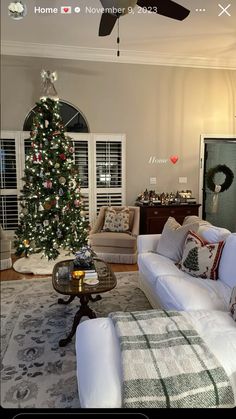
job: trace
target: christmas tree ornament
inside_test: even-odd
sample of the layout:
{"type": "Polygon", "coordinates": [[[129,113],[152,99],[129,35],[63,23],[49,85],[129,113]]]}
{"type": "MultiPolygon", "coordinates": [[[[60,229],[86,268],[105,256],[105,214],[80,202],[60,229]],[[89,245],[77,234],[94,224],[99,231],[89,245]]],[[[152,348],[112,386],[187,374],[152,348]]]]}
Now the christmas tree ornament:
{"type": "Polygon", "coordinates": [[[66,178],[62,176],[59,178],[59,183],[63,185],[66,183],[66,178]]]}
{"type": "Polygon", "coordinates": [[[45,120],[45,128],[48,128],[49,124],[49,121],[47,120],[45,120]]]}
{"type": "Polygon", "coordinates": [[[30,134],[31,139],[34,139],[36,136],[37,132],[35,131],[31,131],[30,134]]]}
{"type": "Polygon", "coordinates": [[[59,190],[59,196],[63,196],[64,195],[64,191],[61,187],[59,190]]]}
{"type": "Polygon", "coordinates": [[[40,164],[42,160],[42,155],[39,153],[35,153],[37,154],[34,154],[33,158],[33,162],[36,164],[40,164]]]}
{"type": "Polygon", "coordinates": [[[43,224],[45,227],[49,226],[49,220],[45,220],[44,219],[43,224]]]}
{"type": "Polygon", "coordinates": [[[63,153],[62,152],[59,156],[61,160],[64,160],[62,161],[66,160],[66,155],[63,153]]]}
{"type": "Polygon", "coordinates": [[[51,202],[51,207],[56,205],[57,201],[58,200],[55,199],[51,200],[50,204],[51,202]]]}
{"type": "Polygon", "coordinates": [[[28,209],[27,208],[23,208],[22,211],[23,215],[27,215],[28,213],[28,209]]]}
{"type": "Polygon", "coordinates": [[[41,202],[39,205],[38,211],[39,209],[40,212],[44,210],[44,208],[41,202]]]}
{"type": "Polygon", "coordinates": [[[51,203],[47,202],[45,202],[44,205],[44,209],[49,210],[50,210],[52,206],[51,203]]]}
{"type": "Polygon", "coordinates": [[[70,181],[69,184],[69,185],[71,189],[75,189],[77,185],[76,181],[74,180],[76,179],[74,179],[70,181]]]}
{"type": "Polygon", "coordinates": [[[74,199],[74,203],[75,207],[79,207],[80,206],[80,202],[77,198],[75,201],[74,199]]]}
{"type": "Polygon", "coordinates": [[[50,180],[46,180],[43,184],[44,187],[48,189],[51,189],[53,185],[52,181],[50,180]]]}
{"type": "Polygon", "coordinates": [[[25,239],[24,241],[23,239],[23,244],[26,248],[30,246],[29,242],[30,244],[29,240],[25,239]]]}
{"type": "Polygon", "coordinates": [[[54,83],[57,79],[57,74],[55,71],[53,72],[43,70],[41,71],[42,85],[42,94],[41,99],[45,99],[48,98],[52,100],[59,100],[57,92],[55,88],[54,83]]]}
{"type": "Polygon", "coordinates": [[[57,237],[60,238],[62,237],[62,232],[59,228],[57,231],[57,237]]]}
{"type": "Polygon", "coordinates": [[[54,167],[57,169],[61,166],[60,165],[59,163],[56,163],[54,167]]]}

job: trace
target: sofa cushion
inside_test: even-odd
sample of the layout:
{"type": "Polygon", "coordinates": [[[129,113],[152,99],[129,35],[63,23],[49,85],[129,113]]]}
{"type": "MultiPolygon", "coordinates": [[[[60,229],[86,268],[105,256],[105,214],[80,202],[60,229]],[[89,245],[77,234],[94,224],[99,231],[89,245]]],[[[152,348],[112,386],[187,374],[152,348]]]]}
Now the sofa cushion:
{"type": "Polygon", "coordinates": [[[198,277],[205,279],[205,278],[216,280],[218,277],[218,267],[222,251],[224,244],[224,240],[217,243],[205,243],[195,232],[189,231],[185,241],[182,259],[179,264],[179,268],[193,276],[198,277]]]}
{"type": "Polygon", "coordinates": [[[207,224],[203,225],[200,224],[198,232],[198,236],[199,235],[206,241],[210,243],[215,243],[221,241],[225,241],[227,237],[231,234],[230,231],[224,228],[218,227],[211,225],[208,226],[207,224]]]}
{"type": "Polygon", "coordinates": [[[155,300],[163,308],[167,310],[195,310],[199,309],[214,310],[223,310],[227,312],[231,293],[231,289],[221,281],[214,281],[207,279],[203,281],[201,278],[193,277],[177,268],[173,262],[162,256],[152,253],[147,253],[138,255],[138,263],[141,276],[141,287],[147,295],[151,296],[150,301],[155,300]]]}
{"type": "Polygon", "coordinates": [[[103,228],[103,231],[116,232],[125,232],[129,231],[129,209],[130,208],[126,207],[118,211],[111,207],[108,207],[105,212],[105,216],[103,228]]]}
{"type": "Polygon", "coordinates": [[[235,322],[236,320],[236,287],[234,287],[232,291],[231,297],[230,299],[229,310],[235,322]]]}
{"type": "Polygon", "coordinates": [[[208,226],[208,227],[212,225],[211,223],[206,220],[204,220],[197,216],[193,215],[189,216],[187,216],[185,217],[183,222],[182,225],[192,224],[194,223],[198,223],[200,228],[201,225],[202,226],[208,226]]]}
{"type": "Polygon", "coordinates": [[[89,238],[90,239],[90,243],[92,247],[100,246],[105,247],[132,248],[136,248],[136,245],[137,241],[136,237],[129,235],[131,234],[123,233],[102,232],[100,233],[91,234],[89,238]]]}
{"type": "Polygon", "coordinates": [[[209,222],[200,218],[197,216],[186,216],[184,220],[182,225],[185,225],[190,224],[194,222],[198,222],[199,224],[199,228],[197,232],[197,234],[201,236],[202,238],[210,243],[215,243],[217,242],[226,240],[227,236],[231,234],[230,231],[224,228],[214,226],[209,222]]]}
{"type": "Polygon", "coordinates": [[[219,266],[219,279],[232,288],[236,286],[236,233],[231,233],[227,238],[225,242],[225,245],[222,254],[219,266]]]}
{"type": "Polygon", "coordinates": [[[167,221],[164,226],[160,239],[157,246],[156,252],[161,255],[167,257],[176,262],[180,261],[182,255],[185,239],[189,230],[197,231],[199,227],[198,222],[193,222],[192,224],[188,224],[182,227],[173,217],[169,217],[167,221]]]}

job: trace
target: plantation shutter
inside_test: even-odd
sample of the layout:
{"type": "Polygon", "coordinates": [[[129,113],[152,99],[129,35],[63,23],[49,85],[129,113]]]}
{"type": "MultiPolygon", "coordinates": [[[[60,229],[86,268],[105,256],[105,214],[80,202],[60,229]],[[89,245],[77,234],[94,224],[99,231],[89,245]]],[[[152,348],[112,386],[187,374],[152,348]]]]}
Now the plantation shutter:
{"type": "MultiPolygon", "coordinates": [[[[74,146],[74,161],[79,170],[81,190],[84,202],[86,217],[92,226],[96,219],[100,208],[102,205],[112,205],[114,206],[125,205],[125,136],[120,134],[109,134],[68,133],[74,146]]],[[[24,174],[25,160],[31,147],[30,132],[11,132],[3,131],[2,135],[0,151],[1,163],[1,183],[0,222],[5,230],[9,230],[13,234],[18,224],[19,216],[19,200],[20,192],[23,186],[22,178],[24,174]]]]}
{"type": "Polygon", "coordinates": [[[9,230],[13,233],[18,224],[18,210],[19,180],[19,166],[20,168],[19,160],[20,132],[5,132],[2,133],[0,143],[0,180],[1,188],[0,211],[0,222],[4,230],[9,230]]]}
{"type": "Polygon", "coordinates": [[[95,158],[96,176],[95,180],[96,188],[96,215],[97,215],[101,206],[120,206],[125,204],[125,136],[117,134],[117,135],[112,134],[110,135],[95,135],[95,158]]]}

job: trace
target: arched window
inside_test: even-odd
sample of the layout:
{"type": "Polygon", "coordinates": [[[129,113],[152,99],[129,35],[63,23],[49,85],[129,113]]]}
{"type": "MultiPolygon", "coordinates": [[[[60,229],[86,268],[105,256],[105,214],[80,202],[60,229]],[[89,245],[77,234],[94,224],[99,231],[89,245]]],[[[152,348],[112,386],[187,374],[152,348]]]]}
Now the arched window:
{"type": "MultiPolygon", "coordinates": [[[[69,103],[61,100],[59,101],[60,105],[60,114],[62,118],[65,129],[68,132],[77,132],[86,133],[90,132],[88,124],[85,117],[83,115],[80,110],[79,110],[69,103]]],[[[29,131],[32,129],[36,106],[28,113],[25,119],[23,127],[23,131],[29,131]]]]}

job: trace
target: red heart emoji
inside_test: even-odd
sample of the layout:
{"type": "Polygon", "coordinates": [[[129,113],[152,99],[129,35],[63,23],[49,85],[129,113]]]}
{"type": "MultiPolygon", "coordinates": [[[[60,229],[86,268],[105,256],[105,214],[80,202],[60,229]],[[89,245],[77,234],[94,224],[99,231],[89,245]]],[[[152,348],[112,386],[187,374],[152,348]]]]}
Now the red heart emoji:
{"type": "Polygon", "coordinates": [[[178,161],[178,157],[179,156],[175,155],[170,157],[170,161],[174,164],[178,161]]]}
{"type": "Polygon", "coordinates": [[[69,10],[69,8],[65,7],[63,8],[65,9],[63,9],[66,14],[69,10]]]}

